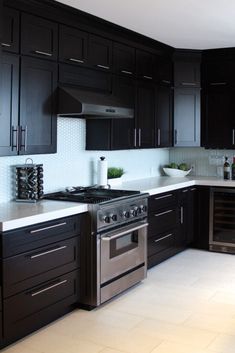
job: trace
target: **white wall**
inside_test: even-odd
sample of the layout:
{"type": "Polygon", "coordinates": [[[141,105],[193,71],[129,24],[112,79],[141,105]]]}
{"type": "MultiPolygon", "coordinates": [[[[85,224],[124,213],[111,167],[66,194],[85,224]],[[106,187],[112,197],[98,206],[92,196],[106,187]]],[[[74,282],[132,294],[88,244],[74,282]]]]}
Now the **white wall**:
{"type": "Polygon", "coordinates": [[[168,163],[169,159],[169,149],[163,149],[135,150],[115,151],[85,151],[85,119],[58,118],[58,149],[56,154],[27,156],[5,157],[0,157],[0,202],[6,202],[13,198],[15,185],[14,172],[13,165],[24,163],[27,157],[31,157],[35,163],[43,163],[44,169],[44,191],[49,192],[56,191],[67,186],[90,185],[96,183],[96,171],[98,158],[103,155],[107,158],[109,166],[123,167],[125,171],[123,179],[128,180],[160,175],[161,173],[161,166],[168,163]]]}

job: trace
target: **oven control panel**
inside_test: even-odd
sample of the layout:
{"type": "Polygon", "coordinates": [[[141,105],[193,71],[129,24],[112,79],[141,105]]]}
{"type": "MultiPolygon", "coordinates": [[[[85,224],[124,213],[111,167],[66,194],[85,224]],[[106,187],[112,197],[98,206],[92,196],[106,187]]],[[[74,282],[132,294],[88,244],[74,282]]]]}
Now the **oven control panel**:
{"type": "Polygon", "coordinates": [[[119,225],[127,223],[136,219],[147,217],[147,213],[148,209],[147,204],[147,198],[130,200],[116,203],[112,203],[111,205],[103,207],[97,211],[97,229],[104,229],[108,228],[112,226],[119,225]]]}

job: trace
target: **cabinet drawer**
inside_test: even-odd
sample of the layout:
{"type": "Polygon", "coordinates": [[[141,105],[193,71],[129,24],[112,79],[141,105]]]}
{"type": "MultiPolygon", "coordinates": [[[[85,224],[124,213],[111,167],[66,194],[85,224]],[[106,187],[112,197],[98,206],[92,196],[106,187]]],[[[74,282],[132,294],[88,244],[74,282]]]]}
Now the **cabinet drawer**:
{"type": "Polygon", "coordinates": [[[111,75],[108,73],[101,72],[89,69],[78,67],[72,65],[60,64],[59,67],[59,82],[65,84],[69,84],[78,86],[82,88],[90,89],[100,91],[111,92],[111,75]]]}
{"type": "Polygon", "coordinates": [[[168,209],[160,210],[150,215],[149,220],[148,234],[148,238],[155,236],[160,233],[164,232],[177,226],[179,221],[177,209],[170,208],[168,209]]]}
{"type": "Polygon", "coordinates": [[[56,243],[32,251],[17,255],[3,260],[4,296],[5,297],[9,296],[33,286],[40,282],[48,280],[61,274],[62,273],[70,272],[79,267],[79,236],[56,243]]]}
{"type": "Polygon", "coordinates": [[[78,290],[79,274],[77,270],[56,278],[48,282],[44,282],[37,286],[9,298],[4,301],[4,325],[5,339],[8,341],[16,338],[21,337],[60,316],[66,308],[78,301],[78,290]]]}
{"type": "Polygon", "coordinates": [[[176,205],[177,201],[177,196],[176,192],[168,192],[166,193],[154,195],[149,198],[149,212],[156,212],[154,211],[168,206],[169,205],[176,205]]]}
{"type": "Polygon", "coordinates": [[[175,234],[174,230],[172,230],[170,231],[165,233],[161,233],[160,235],[148,239],[148,256],[151,256],[155,254],[170,248],[174,246],[175,242],[175,234]]]}
{"type": "Polygon", "coordinates": [[[75,216],[63,218],[48,222],[41,223],[12,231],[2,233],[3,254],[3,258],[14,255],[40,247],[49,244],[62,240],[66,238],[70,238],[76,235],[80,235],[80,224],[81,216],[75,216]]]}

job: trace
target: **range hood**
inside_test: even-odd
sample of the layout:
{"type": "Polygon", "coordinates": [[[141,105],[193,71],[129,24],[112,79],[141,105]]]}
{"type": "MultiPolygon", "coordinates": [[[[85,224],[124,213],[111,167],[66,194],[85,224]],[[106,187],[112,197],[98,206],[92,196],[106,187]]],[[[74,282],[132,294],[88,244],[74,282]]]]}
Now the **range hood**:
{"type": "Polygon", "coordinates": [[[120,100],[110,94],[105,94],[97,93],[86,91],[81,91],[75,88],[65,87],[59,87],[59,101],[58,116],[64,117],[85,118],[99,119],[100,118],[134,118],[134,111],[131,107],[127,107],[120,102],[120,100]]]}

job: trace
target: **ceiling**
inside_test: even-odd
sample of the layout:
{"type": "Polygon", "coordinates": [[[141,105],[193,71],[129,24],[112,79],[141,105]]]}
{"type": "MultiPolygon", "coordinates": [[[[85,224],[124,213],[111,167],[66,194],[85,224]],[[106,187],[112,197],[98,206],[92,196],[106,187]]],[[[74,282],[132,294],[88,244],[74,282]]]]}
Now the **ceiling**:
{"type": "Polygon", "coordinates": [[[66,4],[104,19],[170,45],[177,48],[202,49],[230,47],[235,47],[235,0],[134,0],[60,0],[59,2],[66,4]]]}

